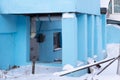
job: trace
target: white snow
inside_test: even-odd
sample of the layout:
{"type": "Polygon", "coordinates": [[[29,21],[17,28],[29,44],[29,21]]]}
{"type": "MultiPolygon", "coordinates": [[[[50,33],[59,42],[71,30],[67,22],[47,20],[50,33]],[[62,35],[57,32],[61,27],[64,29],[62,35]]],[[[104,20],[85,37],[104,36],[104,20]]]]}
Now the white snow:
{"type": "Polygon", "coordinates": [[[120,29],[120,26],[116,24],[106,24],[110,27],[114,27],[118,29],[120,29]]]}
{"type": "MultiPolygon", "coordinates": [[[[116,60],[112,65],[111,63],[111,67],[110,65],[106,70],[105,68],[105,72],[104,70],[99,76],[96,77],[99,78],[99,80],[120,80],[120,75],[115,74],[117,73],[117,65],[118,61],[116,60]]],[[[107,49],[108,57],[106,58],[117,57],[119,54],[119,48],[120,44],[109,44],[107,45],[107,49]]],[[[101,66],[104,66],[109,63],[106,63],[101,66]]]]}
{"type": "Polygon", "coordinates": [[[77,61],[77,67],[78,67],[84,64],[85,63],[81,61],[77,61]]]}
{"type": "MultiPolygon", "coordinates": [[[[116,61],[104,71],[99,75],[91,74],[85,74],[84,76],[78,77],[66,77],[68,76],[61,77],[53,75],[53,73],[57,72],[62,71],[62,67],[58,67],[44,66],[40,64],[37,64],[36,66],[36,70],[34,75],[32,74],[31,73],[31,67],[32,69],[31,65],[25,66],[21,66],[20,68],[9,70],[11,71],[4,71],[0,70],[0,80],[120,80],[120,76],[116,74],[117,70],[117,62],[119,61],[116,61]]],[[[109,44],[107,46],[107,50],[108,56],[107,58],[115,57],[119,55],[119,44],[109,44]]],[[[101,64],[102,68],[108,64],[110,62],[103,64],[101,64]]],[[[66,69],[67,68],[71,68],[71,67],[67,65],[66,69]]]]}
{"type": "Polygon", "coordinates": [[[120,13],[113,13],[109,15],[107,19],[111,20],[120,21],[120,13]]]}
{"type": "Polygon", "coordinates": [[[66,64],[63,68],[63,70],[69,70],[74,68],[72,65],[68,64],[66,64]]]}
{"type": "Polygon", "coordinates": [[[108,8],[108,3],[109,5],[110,0],[100,0],[101,6],[102,7],[108,8]]]}
{"type": "MultiPolygon", "coordinates": [[[[94,74],[96,71],[96,66],[92,66],[91,68],[90,66],[90,70],[91,74],[94,74]]],[[[88,64],[94,64],[95,62],[96,61],[92,58],[88,58],[88,64]]]]}

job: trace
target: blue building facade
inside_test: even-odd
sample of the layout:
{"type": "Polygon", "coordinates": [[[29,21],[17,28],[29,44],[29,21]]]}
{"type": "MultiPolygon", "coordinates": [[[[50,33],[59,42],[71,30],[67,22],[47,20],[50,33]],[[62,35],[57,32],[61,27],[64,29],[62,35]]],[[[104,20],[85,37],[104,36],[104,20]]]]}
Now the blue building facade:
{"type": "Polygon", "coordinates": [[[31,47],[31,43],[30,43],[32,34],[33,35],[37,35],[34,37],[37,37],[38,41],[36,41],[38,46],[38,50],[39,50],[37,54],[38,60],[41,63],[48,63],[61,62],[60,64],[63,66],[67,64],[69,64],[75,67],[77,67],[77,63],[78,61],[82,61],[85,63],[82,65],[87,64],[87,60],[89,57],[94,58],[94,56],[97,56],[96,60],[100,60],[104,59],[104,55],[103,51],[106,51],[106,17],[105,13],[100,14],[100,4],[99,0],[58,0],[60,1],[53,0],[52,4],[50,0],[25,0],[27,1],[22,0],[18,2],[17,0],[1,0],[0,3],[0,25],[1,23],[0,32],[0,68],[3,69],[7,69],[12,66],[15,65],[21,66],[22,65],[27,65],[30,61],[30,57],[31,49],[34,50],[31,47]],[[31,18],[32,20],[33,18],[33,23],[32,22],[31,18]],[[34,23],[33,27],[31,26],[34,23]],[[26,3],[28,4],[23,4],[26,3]]]}
{"type": "Polygon", "coordinates": [[[118,37],[120,34],[120,26],[116,24],[108,24],[107,27],[107,42],[108,44],[112,43],[116,44],[120,44],[120,37],[118,37]]]}

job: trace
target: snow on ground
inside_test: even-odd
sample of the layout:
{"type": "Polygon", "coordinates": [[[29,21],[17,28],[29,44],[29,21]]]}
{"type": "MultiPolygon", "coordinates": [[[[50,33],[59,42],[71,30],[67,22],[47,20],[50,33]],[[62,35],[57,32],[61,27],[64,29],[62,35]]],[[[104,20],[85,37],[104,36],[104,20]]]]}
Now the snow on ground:
{"type": "MultiPolygon", "coordinates": [[[[119,56],[119,46],[120,48],[119,44],[111,44],[107,46],[107,53],[109,53],[108,56],[108,58],[116,57],[119,56]]],[[[102,75],[106,75],[104,74],[109,75],[116,75],[117,69],[117,65],[118,61],[117,60],[112,64],[110,64],[112,65],[108,67],[104,72],[105,73],[100,74],[102,75]]],[[[107,64],[103,64],[103,66],[105,65],[107,64]]]]}
{"type": "MultiPolygon", "coordinates": [[[[120,80],[120,76],[118,75],[116,75],[117,69],[117,62],[119,61],[115,61],[112,65],[105,70],[99,75],[95,76],[97,75],[91,74],[85,74],[84,76],[78,77],[66,77],[68,76],[61,77],[53,75],[53,73],[61,71],[62,69],[61,67],[45,66],[38,64],[36,66],[36,70],[34,75],[30,73],[33,71],[31,71],[32,69],[31,65],[25,66],[21,66],[20,68],[9,70],[11,71],[2,71],[1,69],[0,74],[0,80],[120,80]]],[[[107,50],[108,56],[107,58],[115,57],[119,55],[119,45],[117,44],[108,44],[107,46],[107,50]]],[[[102,68],[110,62],[106,63],[105,63],[101,65],[102,67],[102,68]]],[[[71,66],[67,65],[71,68],[72,70],[71,66]]]]}
{"type": "MultiPolygon", "coordinates": [[[[116,75],[117,71],[117,68],[118,60],[117,60],[113,63],[107,68],[98,76],[96,77],[100,79],[98,80],[120,80],[120,75],[116,75]]],[[[108,57],[107,58],[117,57],[120,53],[119,54],[119,50],[120,44],[109,44],[107,45],[107,49],[108,57]]],[[[101,66],[104,66],[109,63],[106,63],[101,66]]]]}

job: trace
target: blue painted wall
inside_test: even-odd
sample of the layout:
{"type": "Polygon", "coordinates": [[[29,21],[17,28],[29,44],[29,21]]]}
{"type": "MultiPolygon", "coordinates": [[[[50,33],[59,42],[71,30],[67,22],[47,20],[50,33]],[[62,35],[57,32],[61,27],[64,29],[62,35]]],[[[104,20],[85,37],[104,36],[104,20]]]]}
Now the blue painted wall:
{"type": "Polygon", "coordinates": [[[54,62],[55,58],[56,59],[62,60],[62,49],[55,51],[54,48],[54,39],[53,41],[54,37],[53,34],[56,32],[61,32],[61,28],[62,24],[61,25],[61,20],[56,20],[52,21],[43,21],[39,22],[41,23],[41,26],[40,25],[38,21],[37,23],[37,27],[41,27],[41,29],[40,29],[39,33],[43,33],[41,34],[45,35],[45,39],[44,42],[40,43],[40,45],[39,48],[40,46],[39,51],[40,51],[39,54],[39,61],[42,62],[54,62]]]}
{"type": "Polygon", "coordinates": [[[15,24],[16,20],[16,16],[10,15],[0,15],[0,26],[1,24],[0,29],[0,69],[7,69],[12,66],[14,65],[14,58],[13,54],[14,56],[14,52],[15,42],[14,44],[15,40],[13,39],[15,39],[14,35],[16,32],[16,22],[15,24]]]}
{"type": "Polygon", "coordinates": [[[112,43],[120,43],[120,26],[113,25],[109,25],[108,23],[107,28],[107,44],[112,43]]]}
{"type": "Polygon", "coordinates": [[[100,15],[100,0],[76,0],[76,12],[85,13],[89,14],[100,15]]]}
{"type": "MultiPolygon", "coordinates": [[[[79,60],[86,62],[88,57],[93,57],[93,55],[95,55],[99,56],[98,59],[101,59],[102,57],[102,53],[101,55],[102,49],[102,30],[100,16],[97,16],[85,14],[75,14],[75,17],[73,18],[63,18],[61,22],[61,20],[51,21],[41,21],[41,26],[38,24],[37,23],[37,27],[41,27],[40,34],[41,33],[43,33],[46,37],[45,36],[45,41],[42,43],[40,43],[40,51],[39,55],[41,63],[42,62],[52,62],[56,59],[62,59],[63,61],[63,65],[68,63],[75,66],[78,59],[79,60]],[[53,33],[56,32],[61,32],[62,29],[63,33],[62,31],[63,37],[63,51],[61,50],[54,52],[53,47],[53,33]],[[69,28],[70,31],[68,31],[68,25],[69,27],[71,26],[72,28],[69,28]],[[72,59],[70,62],[69,60],[72,58],[72,59]],[[70,54],[68,53],[71,52],[70,54]],[[68,57],[69,55],[69,59],[68,57]]],[[[3,32],[2,29],[0,33],[1,37],[1,45],[3,45],[3,41],[7,41],[6,46],[4,45],[4,47],[0,47],[1,51],[1,55],[9,55],[9,58],[6,61],[5,65],[8,67],[8,66],[7,62],[11,63],[9,64],[10,66],[15,64],[16,65],[26,65],[29,60],[29,51],[30,27],[30,18],[25,16],[20,16],[6,15],[0,17],[1,21],[3,21],[2,26],[6,26],[4,27],[3,28],[3,32]],[[10,50],[6,51],[6,47],[10,50]],[[14,54],[14,58],[13,56],[14,54]]],[[[1,60],[4,59],[3,57],[1,60]]],[[[3,64],[2,61],[1,64],[3,64]]]]}
{"type": "Polygon", "coordinates": [[[1,23],[0,29],[0,33],[11,33],[16,32],[16,23],[15,23],[17,19],[16,16],[12,15],[0,15],[0,25],[1,23]]]}
{"type": "Polygon", "coordinates": [[[71,12],[75,11],[75,0],[52,0],[52,3],[51,0],[33,0],[35,1],[31,0],[25,0],[27,1],[23,0],[20,1],[16,0],[1,0],[0,3],[1,3],[0,8],[1,6],[2,13],[10,14],[13,13],[17,14],[26,13],[46,13],[61,12],[71,12]],[[9,6],[8,4],[9,2],[9,6]]]}
{"type": "Polygon", "coordinates": [[[27,62],[29,50],[28,51],[29,47],[29,18],[24,16],[8,15],[0,15],[0,25],[1,23],[0,32],[0,68],[3,69],[7,69],[13,66],[14,65],[25,65],[27,62]]]}
{"type": "Polygon", "coordinates": [[[22,0],[18,1],[19,0],[0,0],[1,6],[0,4],[1,13],[6,14],[18,14],[31,13],[29,14],[34,13],[47,13],[62,12],[77,12],[86,13],[98,15],[100,14],[100,0],[59,0],[55,1],[57,0],[52,0],[52,4],[51,1],[51,0],[26,0],[27,1],[22,0]],[[8,4],[9,2],[9,6],[8,4]],[[27,4],[24,4],[25,3],[27,4]],[[36,5],[33,5],[34,4],[36,5]]]}
{"type": "MultiPolygon", "coordinates": [[[[40,46],[39,58],[40,62],[52,62],[56,59],[62,59],[62,63],[63,65],[68,64],[72,64],[70,65],[76,66],[77,62],[77,60],[84,61],[86,64],[88,56],[89,57],[93,57],[95,55],[99,56],[98,57],[98,60],[102,59],[102,53],[101,55],[102,49],[106,48],[105,47],[105,42],[103,38],[105,38],[104,34],[102,33],[105,33],[105,28],[102,27],[103,26],[105,27],[105,16],[102,16],[102,18],[100,18],[100,0],[58,0],[60,1],[53,0],[53,3],[51,3],[51,0],[25,0],[27,1],[21,0],[22,1],[14,0],[1,0],[0,3],[0,13],[3,14],[19,14],[46,13],[64,13],[62,14],[62,18],[61,20],[51,21],[45,21],[37,22],[37,27],[41,27],[41,30],[37,33],[43,33],[45,36],[45,40],[42,44],[41,42],[39,48],[40,46]],[[56,32],[62,32],[62,50],[56,51],[54,51],[53,42],[53,33],[56,32]],[[64,14],[68,14],[70,16],[65,17],[64,18],[64,14]],[[76,14],[75,12],[80,12],[80,14],[76,14]],[[67,12],[72,12],[74,13],[65,13],[67,12]],[[40,23],[42,24],[40,26],[39,22],[40,23]],[[104,19],[103,21],[100,20],[104,19]],[[28,4],[23,4],[26,3],[28,4]],[[37,5],[32,5],[35,4],[37,5]]],[[[1,62],[0,61],[1,66],[0,67],[5,69],[12,65],[26,65],[29,60],[29,54],[30,54],[29,50],[30,46],[29,42],[30,38],[30,18],[26,16],[18,15],[0,15],[0,25],[1,23],[0,32],[0,47],[1,61],[5,60],[7,54],[7,59],[5,63],[1,62]],[[5,40],[6,44],[4,46],[4,42],[5,40]],[[6,48],[8,48],[7,52],[6,48]]],[[[112,37],[108,34],[108,38],[112,37]]],[[[109,32],[112,29],[108,29],[109,32]]]]}
{"type": "Polygon", "coordinates": [[[6,33],[0,33],[0,69],[9,69],[9,67],[14,65],[14,33],[8,33],[10,34],[6,33]]]}

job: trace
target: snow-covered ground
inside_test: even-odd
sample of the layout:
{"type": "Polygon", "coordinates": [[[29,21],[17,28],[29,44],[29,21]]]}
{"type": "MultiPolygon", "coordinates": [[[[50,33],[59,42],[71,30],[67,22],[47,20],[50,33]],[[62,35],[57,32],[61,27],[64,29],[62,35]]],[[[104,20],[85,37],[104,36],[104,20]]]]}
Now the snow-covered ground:
{"type": "MultiPolygon", "coordinates": [[[[120,80],[120,75],[115,74],[117,73],[117,68],[118,60],[117,60],[113,63],[107,68],[98,76],[95,77],[99,79],[97,80],[120,80]]],[[[119,54],[119,49],[120,45],[118,44],[109,44],[107,45],[107,49],[108,57],[107,58],[117,57],[120,53],[119,54]]],[[[106,63],[101,66],[104,66],[108,64],[109,63],[106,63]]]]}
{"type": "MultiPolygon", "coordinates": [[[[66,77],[68,76],[61,77],[53,75],[54,72],[58,72],[62,70],[62,68],[60,67],[51,67],[45,66],[38,64],[36,66],[36,70],[34,75],[31,74],[31,67],[32,69],[31,65],[25,66],[23,66],[19,68],[10,70],[11,71],[0,71],[0,80],[120,80],[120,75],[118,75],[116,74],[117,70],[117,65],[118,61],[115,61],[114,63],[105,70],[99,75],[95,76],[97,75],[89,74],[85,74],[84,76],[78,77],[66,77]]],[[[108,56],[107,58],[115,57],[119,55],[119,44],[109,44],[107,46],[107,50],[108,56]]],[[[105,63],[101,65],[102,67],[102,68],[108,64],[110,62],[106,63],[105,63]]]]}

